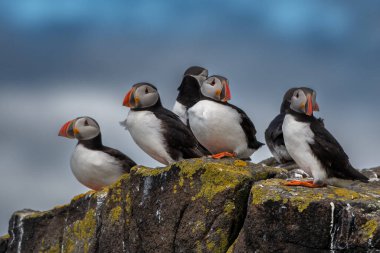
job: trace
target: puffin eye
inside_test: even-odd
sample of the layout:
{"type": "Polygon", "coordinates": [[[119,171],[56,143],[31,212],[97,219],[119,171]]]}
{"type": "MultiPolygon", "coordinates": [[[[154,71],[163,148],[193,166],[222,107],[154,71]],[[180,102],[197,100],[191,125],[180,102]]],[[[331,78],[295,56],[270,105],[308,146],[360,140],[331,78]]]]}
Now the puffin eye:
{"type": "Polygon", "coordinates": [[[85,119],[84,126],[88,126],[89,124],[87,120],[86,121],[85,119]]]}
{"type": "Polygon", "coordinates": [[[212,86],[216,85],[215,84],[215,79],[209,84],[212,86]]]}
{"type": "Polygon", "coordinates": [[[296,93],[296,98],[299,98],[299,92],[296,93]]]}
{"type": "Polygon", "coordinates": [[[145,89],[145,94],[148,94],[149,92],[148,88],[145,89]]]}

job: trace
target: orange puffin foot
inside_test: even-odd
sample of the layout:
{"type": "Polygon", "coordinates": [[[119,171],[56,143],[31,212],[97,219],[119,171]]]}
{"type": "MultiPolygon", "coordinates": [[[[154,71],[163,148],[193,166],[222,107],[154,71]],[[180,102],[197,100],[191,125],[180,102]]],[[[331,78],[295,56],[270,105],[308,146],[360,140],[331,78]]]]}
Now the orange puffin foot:
{"type": "Polygon", "coordinates": [[[313,181],[305,181],[293,180],[291,181],[290,181],[284,184],[286,186],[302,186],[310,188],[318,188],[325,187],[325,185],[318,185],[313,183],[313,181]]]}
{"type": "Polygon", "coordinates": [[[220,159],[224,157],[236,157],[236,154],[234,153],[227,152],[223,152],[216,154],[210,156],[215,159],[220,159]]]}

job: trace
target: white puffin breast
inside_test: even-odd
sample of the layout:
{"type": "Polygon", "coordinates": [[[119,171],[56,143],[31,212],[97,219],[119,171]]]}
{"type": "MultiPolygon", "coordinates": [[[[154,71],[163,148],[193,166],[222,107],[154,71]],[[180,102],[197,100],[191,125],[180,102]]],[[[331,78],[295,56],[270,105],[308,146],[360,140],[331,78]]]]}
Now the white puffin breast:
{"type": "Polygon", "coordinates": [[[173,108],[173,112],[177,115],[184,124],[187,125],[187,110],[185,106],[177,101],[176,101],[173,108]]]}
{"type": "Polygon", "coordinates": [[[199,142],[207,149],[214,154],[226,151],[237,153],[238,157],[247,158],[255,151],[248,149],[247,141],[245,133],[240,124],[242,120],[240,114],[231,107],[208,100],[201,100],[188,110],[189,124],[192,131],[199,142]]]}
{"type": "Polygon", "coordinates": [[[134,111],[130,110],[126,120],[126,126],[136,144],[145,152],[153,158],[163,164],[168,165],[174,161],[167,152],[165,147],[164,140],[162,133],[162,127],[161,122],[152,112],[148,111],[134,111]]]}
{"type": "Polygon", "coordinates": [[[319,160],[315,156],[309,145],[314,143],[314,134],[310,128],[310,123],[304,122],[300,122],[295,119],[293,115],[286,114],[282,127],[285,145],[287,149],[289,154],[297,164],[301,168],[307,173],[312,175],[314,179],[314,182],[318,181],[325,182],[327,178],[326,170],[323,167],[319,160]]]}
{"type": "Polygon", "coordinates": [[[81,144],[76,146],[76,147],[72,155],[70,163],[71,168],[73,173],[78,180],[80,182],[91,189],[98,190],[115,182],[124,172],[119,161],[118,161],[113,157],[101,151],[95,150],[91,150],[85,147],[81,144]]]}

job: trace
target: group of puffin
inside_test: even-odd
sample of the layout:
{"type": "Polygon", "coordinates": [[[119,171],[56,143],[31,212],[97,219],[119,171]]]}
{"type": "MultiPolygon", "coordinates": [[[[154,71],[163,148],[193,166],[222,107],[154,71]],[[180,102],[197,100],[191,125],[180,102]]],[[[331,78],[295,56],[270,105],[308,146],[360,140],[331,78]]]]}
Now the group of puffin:
{"type": "MultiPolygon", "coordinates": [[[[122,105],[130,108],[127,118],[121,124],[128,130],[136,144],[145,152],[159,162],[166,165],[184,159],[209,156],[215,159],[226,157],[234,157],[248,161],[251,155],[264,144],[256,140],[256,130],[253,123],[243,110],[229,103],[231,96],[228,79],[219,75],[208,76],[208,70],[202,67],[194,66],[186,70],[178,90],[179,92],[172,112],[163,107],[156,87],[149,83],[143,82],[133,85],[125,97],[122,105]]],[[[313,177],[314,181],[288,181],[286,185],[291,186],[321,187],[331,183],[336,178],[368,182],[367,178],[352,167],[344,150],[332,135],[325,129],[323,121],[314,117],[312,112],[320,110],[316,100],[316,92],[309,88],[301,87],[289,89],[284,96],[279,115],[271,122],[265,133],[265,140],[272,154],[279,163],[295,162],[299,167],[313,177]]],[[[120,151],[103,145],[99,124],[92,118],[85,116],[68,121],[60,129],[59,136],[78,139],[78,143],[71,157],[70,166],[75,177],[84,185],[94,190],[99,190],[115,182],[122,174],[127,173],[136,163],[120,151]]]]}

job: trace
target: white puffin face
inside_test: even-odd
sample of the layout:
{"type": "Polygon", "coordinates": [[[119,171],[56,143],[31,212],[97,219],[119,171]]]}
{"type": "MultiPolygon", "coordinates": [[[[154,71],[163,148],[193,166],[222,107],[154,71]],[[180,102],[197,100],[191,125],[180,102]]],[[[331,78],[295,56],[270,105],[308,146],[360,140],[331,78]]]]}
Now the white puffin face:
{"type": "Polygon", "coordinates": [[[145,108],[153,106],[157,103],[159,99],[159,95],[157,89],[152,85],[148,83],[138,83],[133,86],[126,96],[124,100],[123,105],[131,108],[145,108]]]}
{"type": "Polygon", "coordinates": [[[100,134],[100,128],[97,122],[93,119],[89,117],[79,117],[77,118],[69,121],[64,124],[61,128],[59,132],[59,136],[65,137],[68,138],[75,138],[79,140],[89,140],[94,138],[100,134]]]}
{"type": "Polygon", "coordinates": [[[99,135],[100,131],[100,128],[97,122],[93,119],[89,117],[80,117],[75,120],[73,131],[75,138],[79,140],[87,140],[92,139],[99,135]]]}
{"type": "Polygon", "coordinates": [[[294,111],[299,113],[303,113],[309,116],[313,116],[313,111],[319,111],[319,107],[317,103],[316,102],[316,92],[313,90],[309,88],[300,88],[295,90],[290,100],[290,108],[294,111]]]}
{"type": "Polygon", "coordinates": [[[208,78],[202,83],[201,90],[201,91],[203,95],[212,99],[218,101],[226,102],[231,99],[231,96],[228,81],[226,78],[218,76],[212,76],[208,78]]]}

